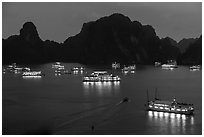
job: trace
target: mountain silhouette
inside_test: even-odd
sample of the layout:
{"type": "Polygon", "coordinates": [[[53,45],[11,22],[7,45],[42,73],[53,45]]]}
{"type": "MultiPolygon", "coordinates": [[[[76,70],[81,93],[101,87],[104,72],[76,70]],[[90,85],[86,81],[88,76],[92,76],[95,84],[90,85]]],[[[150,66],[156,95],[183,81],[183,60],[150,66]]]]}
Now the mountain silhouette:
{"type": "Polygon", "coordinates": [[[184,53],[188,47],[192,44],[197,40],[199,39],[197,38],[189,38],[187,39],[186,38],[182,39],[180,42],[179,40],[178,46],[182,54],[183,53],[184,53]]]}
{"type": "Polygon", "coordinates": [[[202,64],[202,34],[196,41],[189,45],[189,46],[186,50],[181,56],[180,58],[181,62],[181,64],[189,65],[194,64],[192,65],[202,64]]]}
{"type": "Polygon", "coordinates": [[[83,24],[82,28],[79,34],[68,38],[62,43],[58,43],[50,40],[42,41],[39,36],[37,30],[35,26],[32,22],[26,22],[20,31],[20,35],[15,35],[11,36],[7,39],[3,39],[2,42],[3,64],[6,64],[14,62],[22,64],[41,63],[52,62],[56,61],[71,62],[76,62],[86,64],[108,64],[116,61],[125,64],[137,63],[142,64],[153,64],[153,62],[158,61],[165,62],[166,60],[173,59],[181,58],[181,54],[177,45],[176,47],[173,39],[169,38],[160,39],[157,35],[153,27],[149,25],[143,25],[137,21],[131,21],[128,17],[118,13],[111,14],[113,15],[103,17],[95,21],[88,22],[83,24]]]}

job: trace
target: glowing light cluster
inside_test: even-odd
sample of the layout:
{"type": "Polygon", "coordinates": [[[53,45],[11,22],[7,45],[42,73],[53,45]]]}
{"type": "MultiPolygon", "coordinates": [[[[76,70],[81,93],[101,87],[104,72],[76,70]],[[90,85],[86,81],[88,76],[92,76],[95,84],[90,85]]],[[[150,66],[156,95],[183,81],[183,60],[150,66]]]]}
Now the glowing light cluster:
{"type": "Polygon", "coordinates": [[[37,76],[41,75],[41,71],[35,71],[31,72],[23,72],[23,76],[37,76]]]}
{"type": "Polygon", "coordinates": [[[156,103],[153,105],[158,106],[168,106],[170,105],[162,104],[156,104],[156,103]]]}
{"type": "Polygon", "coordinates": [[[120,68],[120,63],[118,63],[114,62],[113,64],[112,62],[112,68],[116,68],[114,69],[119,68],[120,68]]]}

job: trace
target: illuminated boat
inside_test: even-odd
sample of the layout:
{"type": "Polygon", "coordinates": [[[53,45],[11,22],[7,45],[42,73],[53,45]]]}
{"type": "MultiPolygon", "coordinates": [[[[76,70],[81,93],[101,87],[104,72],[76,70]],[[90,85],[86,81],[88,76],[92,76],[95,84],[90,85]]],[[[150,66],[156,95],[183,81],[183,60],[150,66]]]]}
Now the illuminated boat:
{"type": "Polygon", "coordinates": [[[86,69],[83,67],[74,67],[70,70],[75,71],[84,71],[86,69]]]}
{"type": "Polygon", "coordinates": [[[63,64],[62,66],[60,62],[56,62],[55,64],[52,64],[52,68],[59,69],[57,68],[63,69],[64,69],[64,68],[63,64]]]}
{"type": "Polygon", "coordinates": [[[40,77],[44,75],[40,72],[42,71],[31,71],[29,72],[23,72],[22,76],[25,77],[40,77]]]}
{"type": "Polygon", "coordinates": [[[162,69],[171,69],[169,70],[176,68],[177,68],[177,66],[168,64],[164,64],[160,66],[162,66],[162,69]]]}
{"type": "Polygon", "coordinates": [[[16,63],[12,63],[12,64],[7,66],[8,71],[9,70],[12,70],[16,68],[16,63]]]}
{"type": "Polygon", "coordinates": [[[188,68],[191,70],[200,70],[201,68],[201,66],[199,65],[195,65],[188,68]]]}
{"type": "Polygon", "coordinates": [[[83,82],[112,82],[119,81],[121,80],[119,76],[115,76],[112,74],[108,74],[107,71],[96,71],[92,73],[88,76],[86,76],[83,78],[83,82]]]}
{"type": "Polygon", "coordinates": [[[66,74],[70,74],[72,73],[67,70],[62,70],[58,69],[56,70],[55,71],[55,75],[61,75],[66,74]]]}
{"type": "Polygon", "coordinates": [[[177,63],[175,60],[169,60],[168,59],[167,64],[165,64],[161,65],[162,69],[171,69],[169,70],[176,68],[178,68],[177,63]]]}
{"type": "Polygon", "coordinates": [[[136,69],[136,65],[131,65],[133,66],[127,66],[129,67],[123,66],[125,67],[121,70],[123,71],[131,71],[136,69]]]}
{"type": "Polygon", "coordinates": [[[114,62],[113,64],[112,62],[112,68],[116,69],[119,68],[120,68],[120,63],[118,63],[114,62]]]}
{"type": "Polygon", "coordinates": [[[27,67],[18,67],[17,68],[16,63],[12,63],[12,64],[7,66],[6,70],[8,70],[10,72],[19,73],[27,71],[30,71],[31,69],[27,67]]]}
{"type": "Polygon", "coordinates": [[[155,67],[161,66],[161,62],[155,62],[154,66],[155,64],[155,67]]]}
{"type": "Polygon", "coordinates": [[[151,101],[149,101],[149,98],[146,105],[146,109],[149,111],[151,111],[166,112],[171,113],[184,114],[189,115],[193,114],[194,110],[194,108],[193,104],[181,103],[176,102],[176,100],[174,97],[173,101],[166,101],[155,98],[155,100],[151,101]]]}

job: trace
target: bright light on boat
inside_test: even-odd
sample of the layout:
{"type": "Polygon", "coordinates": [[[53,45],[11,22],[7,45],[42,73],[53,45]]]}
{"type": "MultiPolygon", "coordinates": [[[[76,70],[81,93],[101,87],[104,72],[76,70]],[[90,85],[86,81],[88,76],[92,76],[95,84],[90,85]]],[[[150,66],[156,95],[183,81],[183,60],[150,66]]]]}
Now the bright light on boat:
{"type": "Polygon", "coordinates": [[[33,75],[33,76],[37,75],[41,75],[41,71],[36,71],[32,72],[23,72],[23,75],[33,75]]]}
{"type": "Polygon", "coordinates": [[[169,110],[169,108],[165,107],[166,110],[169,110]]]}
{"type": "Polygon", "coordinates": [[[175,108],[171,108],[171,110],[175,110],[175,108]]]}
{"type": "Polygon", "coordinates": [[[181,116],[181,114],[176,114],[176,118],[180,118],[181,116]]]}
{"type": "Polygon", "coordinates": [[[41,76],[23,76],[23,78],[41,78],[41,76]]]}

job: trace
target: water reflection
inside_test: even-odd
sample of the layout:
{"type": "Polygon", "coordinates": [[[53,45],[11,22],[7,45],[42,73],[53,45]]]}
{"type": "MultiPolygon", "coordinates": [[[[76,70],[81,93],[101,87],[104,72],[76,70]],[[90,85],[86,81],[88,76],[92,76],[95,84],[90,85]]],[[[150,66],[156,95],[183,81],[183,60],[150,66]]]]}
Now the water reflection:
{"type": "Polygon", "coordinates": [[[182,114],[168,113],[164,112],[148,111],[148,119],[151,124],[155,124],[155,125],[160,127],[166,130],[169,134],[173,134],[178,133],[178,131],[183,134],[186,134],[187,131],[188,133],[187,129],[189,126],[193,126],[194,124],[194,118],[195,117],[182,114]]]}
{"type": "Polygon", "coordinates": [[[96,94],[100,96],[105,95],[110,95],[119,91],[120,86],[120,82],[118,81],[116,82],[83,82],[83,84],[85,95],[96,94]]]}

